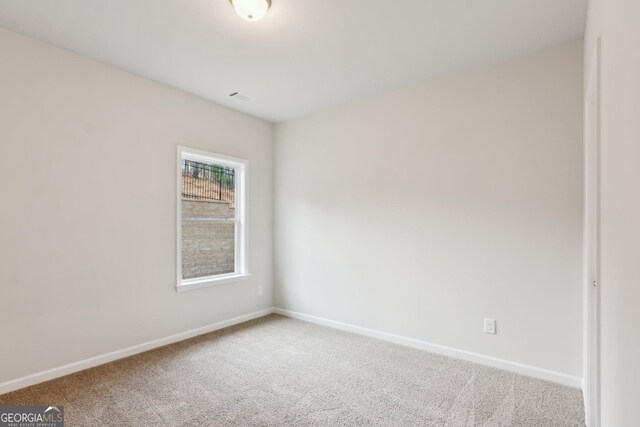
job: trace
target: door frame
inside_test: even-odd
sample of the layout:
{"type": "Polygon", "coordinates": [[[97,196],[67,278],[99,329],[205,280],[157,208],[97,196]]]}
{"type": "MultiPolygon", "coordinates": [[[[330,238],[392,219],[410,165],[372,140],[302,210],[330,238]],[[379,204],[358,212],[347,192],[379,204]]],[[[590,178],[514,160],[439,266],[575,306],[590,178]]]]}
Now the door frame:
{"type": "Polygon", "coordinates": [[[600,291],[601,287],[600,276],[600,217],[601,213],[600,198],[600,140],[601,136],[600,103],[601,41],[597,37],[585,88],[584,121],[584,236],[584,281],[583,286],[584,296],[583,355],[585,422],[588,427],[600,427],[600,291]]]}

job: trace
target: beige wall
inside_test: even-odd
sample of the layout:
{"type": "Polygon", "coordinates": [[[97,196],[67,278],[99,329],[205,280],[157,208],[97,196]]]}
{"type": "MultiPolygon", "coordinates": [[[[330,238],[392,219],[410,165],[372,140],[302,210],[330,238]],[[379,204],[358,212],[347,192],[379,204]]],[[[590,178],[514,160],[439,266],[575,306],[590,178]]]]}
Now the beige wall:
{"type": "Polygon", "coordinates": [[[508,62],[445,78],[276,125],[276,217],[276,305],[283,308],[538,367],[581,378],[582,152],[582,44],[577,42],[508,62]],[[498,335],[482,334],[483,317],[497,318],[498,335]]]}
{"type": "Polygon", "coordinates": [[[597,38],[601,37],[601,215],[601,263],[600,267],[601,317],[601,425],[605,427],[636,427],[640,421],[640,370],[637,365],[640,357],[640,108],[640,2],[636,0],[590,0],[585,43],[585,75],[589,77],[597,38]]]}
{"type": "Polygon", "coordinates": [[[272,125],[81,57],[0,29],[0,255],[0,383],[16,378],[249,313],[272,306],[272,125]],[[248,159],[250,163],[249,175],[250,281],[179,293],[175,291],[176,261],[176,145],[182,145],[248,159]],[[257,286],[265,288],[262,296],[258,296],[257,286]]]}

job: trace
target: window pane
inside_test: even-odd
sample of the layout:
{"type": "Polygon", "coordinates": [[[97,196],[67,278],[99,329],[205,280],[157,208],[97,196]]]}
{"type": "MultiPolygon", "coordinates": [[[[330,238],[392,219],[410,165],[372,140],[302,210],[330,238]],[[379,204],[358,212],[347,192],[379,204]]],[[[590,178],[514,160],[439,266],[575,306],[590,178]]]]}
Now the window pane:
{"type": "Polygon", "coordinates": [[[182,242],[182,278],[186,279],[210,276],[235,272],[235,224],[209,221],[183,221],[182,228],[183,237],[182,242]]]}
{"type": "Polygon", "coordinates": [[[190,200],[182,199],[182,214],[183,220],[194,219],[234,219],[235,215],[235,207],[231,204],[227,202],[220,202],[204,200],[190,200]]]}
{"type": "Polygon", "coordinates": [[[235,202],[235,169],[215,164],[209,164],[182,159],[182,278],[186,279],[211,276],[235,272],[235,223],[214,222],[215,219],[234,219],[236,215],[235,202]]]}
{"type": "Polygon", "coordinates": [[[209,200],[227,202],[233,205],[235,196],[235,169],[220,165],[209,164],[183,159],[182,162],[182,199],[209,200]]]}

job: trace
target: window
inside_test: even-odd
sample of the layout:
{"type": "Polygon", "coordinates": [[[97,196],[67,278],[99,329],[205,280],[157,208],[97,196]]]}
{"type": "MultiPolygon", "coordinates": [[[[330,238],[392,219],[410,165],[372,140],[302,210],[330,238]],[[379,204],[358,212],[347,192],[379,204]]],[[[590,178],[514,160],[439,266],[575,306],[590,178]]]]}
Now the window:
{"type": "Polygon", "coordinates": [[[177,290],[181,291],[241,280],[248,279],[246,248],[245,200],[247,168],[247,161],[178,146],[177,170],[177,290]]]}

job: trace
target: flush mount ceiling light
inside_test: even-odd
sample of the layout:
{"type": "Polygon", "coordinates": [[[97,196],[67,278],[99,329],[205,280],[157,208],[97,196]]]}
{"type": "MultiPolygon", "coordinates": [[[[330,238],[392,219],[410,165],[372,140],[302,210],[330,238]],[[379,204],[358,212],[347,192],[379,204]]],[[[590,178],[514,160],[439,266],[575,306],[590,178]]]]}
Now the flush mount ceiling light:
{"type": "Polygon", "coordinates": [[[257,21],[263,18],[266,14],[271,5],[271,0],[230,0],[237,14],[244,19],[250,21],[257,21]]]}

